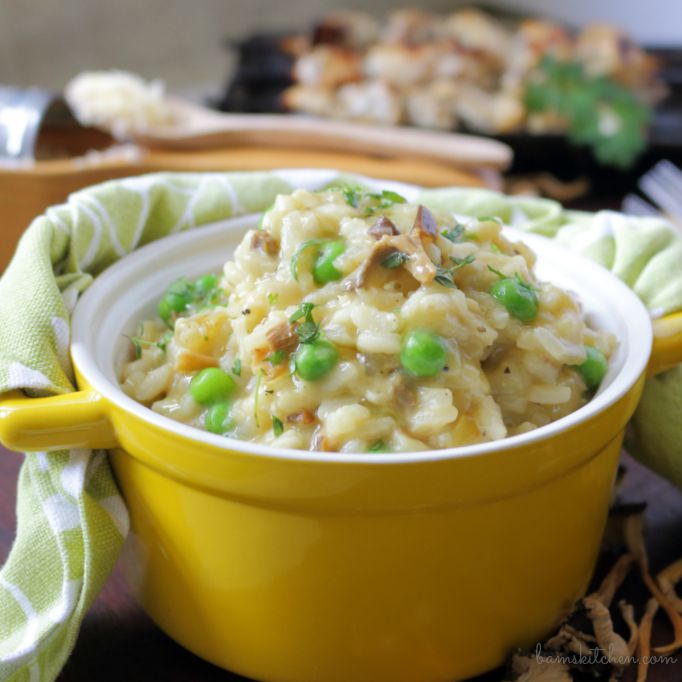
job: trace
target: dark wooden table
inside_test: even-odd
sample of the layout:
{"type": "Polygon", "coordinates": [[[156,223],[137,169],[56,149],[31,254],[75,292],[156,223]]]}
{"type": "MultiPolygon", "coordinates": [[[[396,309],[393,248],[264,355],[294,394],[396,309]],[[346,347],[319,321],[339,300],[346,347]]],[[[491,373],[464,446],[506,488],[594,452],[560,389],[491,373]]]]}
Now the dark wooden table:
{"type": "MultiPolygon", "coordinates": [[[[204,662],[169,639],[153,624],[136,603],[127,588],[120,571],[116,569],[85,619],[75,650],[60,678],[60,682],[106,682],[110,681],[145,682],[160,680],[167,682],[244,682],[244,678],[233,675],[204,662]]],[[[652,568],[656,570],[682,555],[682,493],[665,481],[624,456],[628,472],[623,490],[624,501],[647,501],[648,543],[652,568]]],[[[0,449],[0,563],[5,559],[13,539],[15,524],[14,508],[17,474],[23,456],[0,449]]],[[[682,678],[682,654],[676,663],[652,667],[649,677],[650,682],[680,682],[682,678]]],[[[648,595],[637,577],[633,575],[624,586],[624,595],[641,609],[648,595]]],[[[669,640],[671,633],[665,618],[658,616],[654,633],[654,642],[662,643],[669,640]]],[[[498,682],[504,678],[500,670],[479,678],[478,682],[498,682]]],[[[630,670],[624,679],[628,682],[634,679],[634,670],[630,670]]]]}

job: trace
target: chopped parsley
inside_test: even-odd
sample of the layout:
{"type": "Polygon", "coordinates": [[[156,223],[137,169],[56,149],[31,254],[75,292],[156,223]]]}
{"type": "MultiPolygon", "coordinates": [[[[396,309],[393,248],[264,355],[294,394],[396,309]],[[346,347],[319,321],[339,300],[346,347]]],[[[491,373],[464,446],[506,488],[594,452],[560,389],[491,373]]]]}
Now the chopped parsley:
{"type": "Polygon", "coordinates": [[[360,208],[364,203],[364,215],[367,216],[373,215],[376,211],[387,209],[396,204],[403,204],[407,201],[405,197],[394,191],[390,190],[383,190],[380,192],[368,192],[357,186],[344,186],[339,188],[342,193],[347,204],[354,208],[360,208]]]}
{"type": "Polygon", "coordinates": [[[310,248],[319,247],[326,243],[329,240],[323,239],[311,239],[299,245],[292,257],[290,267],[292,276],[295,281],[298,281],[298,262],[303,253],[310,248]]]}
{"type": "Polygon", "coordinates": [[[272,414],[272,422],[273,432],[276,438],[277,437],[281,436],[284,430],[284,426],[282,421],[276,416],[272,414]]]}
{"type": "Polygon", "coordinates": [[[278,299],[279,295],[279,294],[270,292],[272,293],[268,293],[267,298],[270,305],[275,305],[278,299]]]}
{"type": "Polygon", "coordinates": [[[168,329],[164,333],[160,339],[156,343],[157,347],[159,347],[162,351],[166,351],[168,345],[173,338],[174,334],[172,330],[168,329]]]}
{"type": "Polygon", "coordinates": [[[238,358],[236,358],[233,363],[232,368],[232,373],[236,376],[241,376],[241,369],[242,371],[241,360],[238,358]]]}
{"type": "Polygon", "coordinates": [[[310,302],[303,302],[295,312],[290,316],[289,320],[290,324],[295,322],[302,318],[307,318],[310,314],[314,307],[314,304],[310,302]]]}
{"type": "Polygon", "coordinates": [[[409,260],[410,256],[404,252],[398,251],[394,251],[387,256],[381,261],[381,265],[386,268],[390,269],[394,269],[399,267],[409,260]]]}
{"type": "Polygon", "coordinates": [[[375,212],[387,209],[396,204],[401,204],[406,203],[407,200],[401,195],[396,192],[389,190],[382,190],[382,193],[370,193],[366,194],[365,200],[370,202],[365,208],[365,216],[372,216],[375,212]]]}
{"type": "Polygon", "coordinates": [[[278,365],[282,363],[286,357],[286,352],[282,349],[278,349],[266,357],[266,361],[273,365],[278,365]]]}
{"type": "Polygon", "coordinates": [[[507,279],[508,277],[507,275],[489,265],[488,266],[488,270],[492,272],[502,279],[507,279]]]}
{"type": "Polygon", "coordinates": [[[588,74],[582,64],[570,61],[562,61],[546,56],[532,74],[525,91],[525,103],[530,113],[543,112],[558,113],[567,121],[568,137],[573,143],[589,146],[600,163],[623,168],[630,167],[647,146],[647,128],[652,116],[651,107],[639,100],[633,90],[617,82],[609,76],[588,74]]]}
{"type": "Polygon", "coordinates": [[[530,283],[521,278],[518,272],[514,274],[514,278],[520,286],[534,293],[537,292],[537,288],[530,283]]]}
{"type": "Polygon", "coordinates": [[[383,440],[377,440],[369,447],[368,452],[371,453],[386,453],[390,452],[390,450],[383,440]]]}
{"type": "Polygon", "coordinates": [[[445,229],[440,233],[443,237],[453,243],[457,243],[463,238],[465,230],[465,226],[459,223],[450,230],[445,229]]]}
{"type": "Polygon", "coordinates": [[[343,194],[347,204],[354,208],[357,208],[359,203],[363,196],[363,192],[361,188],[357,187],[346,186],[342,188],[342,194],[343,194]]]}
{"type": "Polygon", "coordinates": [[[299,338],[299,342],[303,344],[312,343],[319,337],[319,325],[315,323],[312,313],[315,304],[308,302],[303,302],[289,319],[292,324],[302,319],[304,320],[296,326],[296,332],[299,338]]]}
{"type": "Polygon", "coordinates": [[[436,272],[435,281],[443,286],[447,288],[457,288],[453,278],[453,273],[457,270],[475,261],[475,257],[472,253],[463,258],[459,258],[451,256],[449,258],[453,265],[448,268],[440,267],[436,267],[436,272]]]}
{"type": "Polygon", "coordinates": [[[144,324],[140,323],[139,331],[137,336],[129,337],[134,349],[135,358],[138,359],[142,356],[142,347],[156,347],[165,352],[168,344],[173,338],[173,332],[171,329],[167,329],[163,334],[158,341],[150,341],[143,338],[142,337],[144,330],[144,324]]]}
{"type": "Polygon", "coordinates": [[[519,286],[532,292],[536,293],[538,289],[533,285],[529,282],[523,279],[517,271],[513,277],[507,275],[489,265],[488,264],[488,269],[495,274],[501,279],[508,280],[515,280],[519,286]]]}
{"type": "Polygon", "coordinates": [[[383,190],[381,193],[381,197],[382,201],[390,202],[393,204],[402,204],[407,202],[406,198],[396,192],[388,190],[383,190]]]}

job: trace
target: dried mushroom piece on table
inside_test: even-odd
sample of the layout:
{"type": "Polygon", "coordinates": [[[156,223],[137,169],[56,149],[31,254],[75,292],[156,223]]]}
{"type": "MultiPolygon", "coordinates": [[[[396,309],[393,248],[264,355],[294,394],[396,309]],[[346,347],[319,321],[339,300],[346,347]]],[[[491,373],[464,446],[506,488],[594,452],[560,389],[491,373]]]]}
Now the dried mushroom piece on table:
{"type": "Polygon", "coordinates": [[[654,580],[650,574],[645,542],[644,523],[645,504],[616,506],[612,509],[605,538],[605,544],[625,548],[626,552],[617,559],[596,590],[579,601],[555,633],[531,651],[517,652],[511,657],[506,682],[566,682],[580,679],[575,674],[587,674],[598,679],[613,681],[620,679],[626,669],[633,665],[637,667],[636,682],[646,682],[650,662],[652,655],[671,655],[682,647],[682,625],[681,610],[682,602],[675,591],[675,585],[682,577],[682,559],[677,560],[659,572],[654,580]],[[620,634],[613,623],[616,615],[613,603],[616,595],[631,571],[636,565],[642,580],[652,596],[645,605],[637,607],[622,600],[617,601],[618,613],[628,632],[620,634]],[[665,645],[651,648],[651,636],[654,619],[660,610],[665,612],[673,628],[674,640],[665,645]]]}

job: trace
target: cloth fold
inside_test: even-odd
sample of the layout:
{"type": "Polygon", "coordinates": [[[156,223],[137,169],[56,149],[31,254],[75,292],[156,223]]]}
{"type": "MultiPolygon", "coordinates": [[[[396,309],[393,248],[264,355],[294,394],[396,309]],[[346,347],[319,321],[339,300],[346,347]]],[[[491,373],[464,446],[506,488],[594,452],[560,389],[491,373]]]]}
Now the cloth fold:
{"type": "MultiPolygon", "coordinates": [[[[99,272],[131,251],[159,238],[242,214],[266,210],[276,196],[301,184],[312,190],[333,184],[365,185],[374,181],[329,171],[280,171],[268,173],[157,174],[112,181],[73,194],[66,204],[51,208],[29,226],[11,263],[0,281],[0,393],[19,388],[31,395],[51,395],[75,390],[69,351],[70,317],[77,300],[99,272]]],[[[82,619],[114,565],[128,530],[128,517],[104,452],[74,450],[27,454],[18,480],[18,536],[0,575],[0,680],[54,681],[73,648],[82,619]]],[[[487,190],[455,188],[420,190],[414,187],[410,199],[468,216],[496,215],[519,228],[553,237],[609,267],[632,287],[655,315],[682,309],[682,239],[662,220],[628,218],[608,211],[594,215],[566,212],[555,201],[505,196],[487,190]]],[[[682,484],[682,468],[679,453],[668,449],[664,465],[657,459],[655,444],[662,435],[646,433],[647,444],[637,450],[648,464],[672,474],[682,484]]],[[[671,369],[667,390],[647,390],[640,414],[656,413],[656,401],[668,400],[668,392],[682,396],[682,373],[671,369]]],[[[677,421],[658,425],[668,436],[682,420],[682,399],[672,409],[677,421]]]]}

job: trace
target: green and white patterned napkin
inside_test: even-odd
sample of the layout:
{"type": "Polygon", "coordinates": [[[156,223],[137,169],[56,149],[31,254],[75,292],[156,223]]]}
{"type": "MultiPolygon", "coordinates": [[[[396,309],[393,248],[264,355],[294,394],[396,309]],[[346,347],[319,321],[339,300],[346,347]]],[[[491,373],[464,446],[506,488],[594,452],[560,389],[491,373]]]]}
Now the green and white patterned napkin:
{"type": "MultiPolygon", "coordinates": [[[[343,181],[363,185],[373,181],[328,171],[284,171],[268,173],[157,174],[108,182],[73,194],[66,204],[49,209],[28,228],[9,267],[0,280],[0,393],[20,388],[32,395],[49,395],[76,390],[68,352],[70,315],[79,297],[100,271],[138,247],[164,236],[269,207],[276,195],[300,185],[312,189],[343,181]]],[[[127,514],[113,478],[105,452],[76,450],[27,454],[18,483],[18,525],[16,542],[0,574],[0,681],[54,681],[73,648],[83,617],[114,565],[128,530],[127,514]]],[[[496,215],[520,228],[554,237],[611,269],[633,288],[655,315],[682,309],[682,241],[664,221],[628,218],[609,211],[593,215],[567,213],[553,201],[506,197],[486,190],[448,189],[418,191],[415,196],[424,204],[471,216],[496,215]]],[[[646,462],[682,483],[682,458],[679,451],[661,461],[654,443],[641,450],[646,462]]],[[[671,369],[674,390],[682,397],[682,374],[671,369]]]]}

